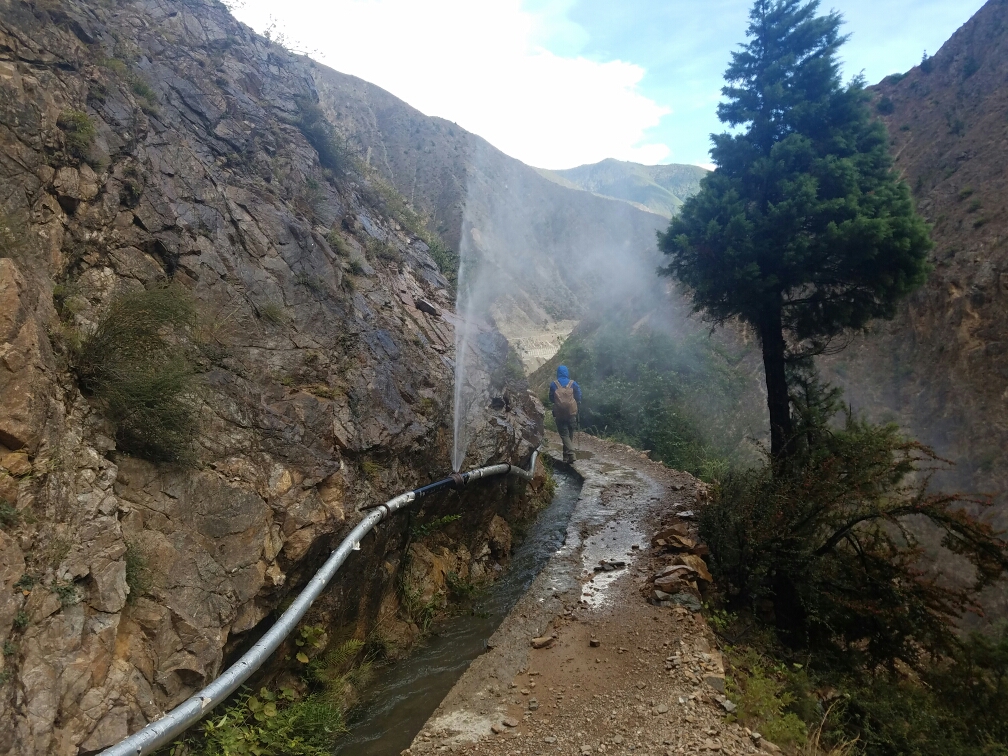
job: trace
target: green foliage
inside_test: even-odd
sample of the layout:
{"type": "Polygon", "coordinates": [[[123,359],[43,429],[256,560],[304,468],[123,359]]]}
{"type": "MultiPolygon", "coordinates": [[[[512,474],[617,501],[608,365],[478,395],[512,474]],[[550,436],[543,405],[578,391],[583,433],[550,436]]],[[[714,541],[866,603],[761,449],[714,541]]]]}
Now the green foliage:
{"type": "Polygon", "coordinates": [[[731,673],[728,680],[727,696],[737,705],[736,719],[744,725],[759,732],[778,746],[793,747],[806,742],[809,722],[804,721],[798,713],[798,708],[808,710],[807,704],[811,699],[805,695],[799,696],[793,689],[803,687],[796,685],[791,672],[784,666],[760,654],[751,647],[728,648],[731,673]]]}
{"type": "Polygon", "coordinates": [[[285,308],[280,305],[273,302],[267,302],[257,308],[257,315],[266,323],[277,326],[284,325],[288,322],[289,318],[285,308]]]}
{"type": "Polygon", "coordinates": [[[28,614],[23,610],[19,610],[15,616],[13,623],[14,627],[20,630],[26,628],[29,623],[29,619],[28,614]]]}
{"type": "Polygon", "coordinates": [[[375,258],[381,261],[395,265],[402,263],[405,259],[403,253],[396,247],[390,243],[372,238],[368,240],[367,248],[369,253],[375,258]]]}
{"type": "Polygon", "coordinates": [[[369,459],[362,459],[360,462],[360,468],[364,475],[370,480],[375,481],[379,480],[383,467],[378,463],[369,459]]]}
{"type": "Polygon", "coordinates": [[[359,259],[353,258],[348,262],[349,271],[352,275],[359,276],[364,273],[364,267],[362,262],[359,259]]]}
{"type": "Polygon", "coordinates": [[[141,77],[137,74],[133,74],[130,78],[130,89],[137,99],[137,101],[143,111],[148,114],[157,114],[158,99],[157,95],[153,88],[141,77]]]}
{"type": "Polygon", "coordinates": [[[117,438],[123,450],[156,461],[187,463],[193,461],[195,454],[193,447],[198,427],[198,412],[194,373],[186,351],[178,341],[193,321],[194,306],[190,298],[175,286],[159,286],[152,289],[126,294],[112,301],[100,316],[94,329],[83,337],[73,356],[73,367],[83,390],[100,401],[116,426],[117,438]]]}
{"type": "Polygon", "coordinates": [[[908,187],[893,172],[884,125],[870,116],[863,81],[841,85],[838,51],[843,42],[838,13],[816,16],[818,3],[799,0],[756,0],[750,15],[749,42],[733,54],[717,115],[735,131],[714,136],[711,154],[717,169],[702,180],[700,193],[688,199],[659,242],[670,262],[663,272],[680,280],[690,291],[695,309],[719,324],[736,316],[755,327],[764,348],[773,456],[790,455],[791,424],[785,368],[788,357],[785,335],[806,354],[823,352],[832,338],[878,317],[892,318],[897,301],[923,282],[929,269],[925,257],[931,245],[928,226],[915,212],[908,187]]]}
{"type": "Polygon", "coordinates": [[[919,541],[921,522],[927,522],[941,536],[942,546],[973,563],[976,573],[974,591],[994,582],[1008,567],[1008,542],[965,509],[969,506],[983,508],[988,503],[929,490],[930,478],[941,462],[928,447],[901,437],[894,425],[876,426],[847,414],[842,428],[828,424],[840,409],[839,392],[810,380],[799,403],[801,451],[797,462],[787,475],[775,475],[770,464],[726,476],[714,489],[711,502],[699,511],[700,535],[711,548],[710,568],[733,608],[753,607],[764,601],[772,602],[778,634],[789,645],[809,648],[850,667],[871,669],[901,661],[918,669],[930,655],[947,653],[955,647],[955,622],[965,611],[976,607],[971,589],[950,584],[918,569],[926,555],[919,541]]]}
{"type": "Polygon", "coordinates": [[[333,251],[341,257],[349,257],[351,253],[350,247],[341,233],[335,227],[327,233],[326,239],[333,251]]]}
{"type": "Polygon", "coordinates": [[[34,587],[36,581],[34,577],[28,573],[24,573],[19,577],[18,581],[14,584],[14,588],[21,591],[30,590],[34,587]]]}
{"type": "Polygon", "coordinates": [[[57,121],[57,125],[63,133],[66,150],[72,156],[80,160],[87,160],[93,146],[96,134],[95,126],[86,112],[72,109],[62,111],[57,121]]]}
{"type": "Polygon", "coordinates": [[[257,697],[246,691],[221,715],[208,718],[201,726],[199,736],[185,743],[185,752],[194,756],[330,756],[335,739],[346,730],[343,712],[338,705],[317,694],[297,700],[295,692],[287,688],[275,694],[264,686],[257,697]]]}
{"type": "Polygon", "coordinates": [[[127,542],[125,555],[126,575],[126,582],[129,589],[127,599],[131,604],[138,598],[147,594],[151,586],[151,579],[150,572],[146,557],[135,544],[127,542]]]}
{"type": "Polygon", "coordinates": [[[20,514],[16,508],[7,501],[0,499],[0,527],[7,529],[12,529],[20,522],[20,514]]]}
{"type": "Polygon", "coordinates": [[[352,160],[348,144],[336,131],[325,115],[320,105],[307,97],[297,99],[298,117],[295,124],[317,153],[321,165],[338,176],[344,176],[352,167],[352,160]]]}
{"type": "Polygon", "coordinates": [[[72,583],[66,584],[57,583],[53,585],[53,591],[56,595],[59,601],[61,606],[66,607],[80,602],[80,596],[76,586],[72,583]]]}
{"type": "Polygon", "coordinates": [[[453,289],[457,286],[457,282],[460,259],[459,254],[450,248],[431,234],[426,240],[431,256],[442,275],[444,275],[453,289]]]}
{"type": "Polygon", "coordinates": [[[3,656],[12,656],[16,654],[18,650],[18,645],[13,641],[9,639],[4,641],[3,648],[3,656]]]}
{"type": "Polygon", "coordinates": [[[893,113],[895,108],[894,104],[891,98],[883,95],[876,104],[876,108],[877,112],[883,115],[887,115],[893,113]]]}
{"type": "Polygon", "coordinates": [[[963,65],[962,76],[964,80],[969,78],[979,70],[980,66],[979,62],[973,56],[968,56],[965,60],[963,65]]]}
{"type": "Polygon", "coordinates": [[[726,458],[740,459],[743,432],[736,424],[750,409],[738,407],[744,386],[740,373],[734,369],[735,358],[716,347],[707,336],[677,337],[642,327],[634,334],[623,320],[615,318],[597,330],[574,333],[564,344],[555,359],[545,365],[530,378],[545,404],[557,364],[566,364],[584,392],[579,419],[581,430],[651,451],[651,457],[677,469],[683,469],[702,476],[715,475],[727,467],[726,458]]]}
{"type": "Polygon", "coordinates": [[[461,519],[461,514],[454,514],[432,519],[428,522],[421,525],[414,525],[411,529],[411,540],[420,540],[432,534],[441,530],[451,523],[461,519]]]}
{"type": "Polygon", "coordinates": [[[416,587],[409,585],[408,580],[402,579],[400,586],[400,604],[406,619],[416,625],[422,633],[427,633],[441,605],[441,597],[436,593],[424,601],[421,591],[416,587]]]}

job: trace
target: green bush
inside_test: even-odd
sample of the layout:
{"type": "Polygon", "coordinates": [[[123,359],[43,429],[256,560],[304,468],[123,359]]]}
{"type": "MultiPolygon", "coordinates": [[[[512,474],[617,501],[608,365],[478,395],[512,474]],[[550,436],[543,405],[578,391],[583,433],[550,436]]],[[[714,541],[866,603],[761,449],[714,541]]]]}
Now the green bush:
{"type": "Polygon", "coordinates": [[[58,118],[57,125],[63,133],[65,146],[68,153],[79,160],[85,160],[89,157],[96,135],[96,129],[89,116],[84,111],[68,109],[62,112],[58,118]]]}
{"type": "Polygon", "coordinates": [[[94,329],[82,337],[73,357],[73,367],[83,390],[103,404],[110,420],[115,424],[121,450],[155,461],[190,463],[195,457],[194,444],[198,426],[198,410],[194,371],[186,350],[179,340],[193,323],[194,305],[190,298],[175,286],[160,286],[153,289],[127,294],[112,301],[100,316],[94,329]]]}
{"type": "Polygon", "coordinates": [[[264,687],[255,695],[245,692],[219,716],[212,716],[203,723],[197,736],[189,738],[172,748],[172,753],[185,753],[194,756],[328,756],[337,737],[346,731],[343,712],[339,706],[320,695],[311,695],[299,700],[293,690],[287,688],[276,693],[264,687]]]}
{"type": "Polygon", "coordinates": [[[297,100],[298,116],[295,124],[317,153],[321,165],[338,176],[344,176],[350,169],[353,163],[347,141],[341,138],[326,117],[321,107],[308,97],[302,97],[297,100]]]}
{"type": "Polygon", "coordinates": [[[930,479],[940,462],[930,449],[900,436],[894,425],[876,426],[847,414],[842,428],[828,424],[840,408],[839,393],[811,380],[798,400],[801,451],[788,473],[775,475],[769,463],[752,470],[728,474],[714,489],[710,503],[699,510],[700,535],[710,547],[709,565],[731,608],[747,608],[771,601],[778,634],[788,646],[811,648],[847,667],[871,669],[901,661],[919,669],[934,655],[947,653],[956,647],[955,623],[964,612],[975,607],[975,591],[997,579],[1008,567],[1008,542],[965,509],[986,505],[959,495],[931,492],[930,479]],[[944,547],[972,562],[976,572],[975,586],[953,586],[920,571],[925,554],[917,536],[922,520],[940,533],[944,547]]]}
{"type": "Polygon", "coordinates": [[[126,575],[126,582],[129,589],[127,600],[131,603],[135,602],[137,598],[146,595],[150,588],[150,573],[146,557],[135,544],[127,542],[125,555],[126,575]]]}
{"type": "Polygon", "coordinates": [[[460,260],[459,254],[431,235],[425,239],[429,249],[430,254],[442,275],[444,275],[453,289],[457,286],[457,282],[460,260]]]}

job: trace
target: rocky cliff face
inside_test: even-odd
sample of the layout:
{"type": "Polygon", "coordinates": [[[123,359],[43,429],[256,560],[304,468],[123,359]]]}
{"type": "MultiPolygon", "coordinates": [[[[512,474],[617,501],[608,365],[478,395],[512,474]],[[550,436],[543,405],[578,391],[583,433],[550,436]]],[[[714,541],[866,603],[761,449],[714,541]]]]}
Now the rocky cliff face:
{"type": "MultiPolygon", "coordinates": [[[[447,469],[453,330],[439,313],[451,308],[453,295],[424,243],[372,202],[367,178],[320,162],[318,134],[305,126],[319,94],[309,63],[255,36],[214,2],[150,0],[127,3],[0,0],[0,349],[0,525],[0,754],[72,754],[98,751],[155,718],[216,676],[228,651],[270,614],[359,516],[359,508],[426,481],[447,469]],[[73,378],[71,341],[90,330],[114,298],[168,280],[191,294],[199,320],[189,335],[199,374],[201,423],[195,468],[165,467],[124,453],[101,405],[82,394],[73,378]]],[[[401,528],[392,523],[364,550],[355,575],[343,575],[322,603],[333,617],[366,630],[382,604],[395,603],[395,549],[402,547],[401,528]]],[[[475,444],[470,459],[525,460],[541,431],[541,406],[513,390],[475,444]]],[[[456,571],[486,572],[502,555],[485,548],[510,500],[498,486],[491,506],[477,507],[451,558],[456,571]]]]}
{"type": "Polygon", "coordinates": [[[912,188],[920,211],[932,223],[935,246],[930,257],[934,269],[926,285],[909,299],[895,320],[856,340],[833,365],[855,402],[893,419],[957,464],[956,476],[949,484],[999,495],[998,523],[1008,525],[1004,494],[1008,487],[1008,353],[1006,307],[1008,292],[1008,211],[1005,207],[1008,129],[1004,117],[1008,104],[1008,2],[991,0],[932,57],[903,76],[890,76],[874,89],[874,107],[889,129],[896,168],[912,188]]]}

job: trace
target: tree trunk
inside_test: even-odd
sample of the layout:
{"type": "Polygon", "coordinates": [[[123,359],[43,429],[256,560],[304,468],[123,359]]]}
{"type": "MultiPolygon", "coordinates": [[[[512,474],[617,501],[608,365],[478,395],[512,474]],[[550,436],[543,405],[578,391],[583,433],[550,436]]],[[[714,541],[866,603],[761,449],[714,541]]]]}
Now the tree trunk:
{"type": "Polygon", "coordinates": [[[759,326],[765,372],[771,431],[771,452],[776,470],[793,452],[793,429],[790,412],[790,404],[785,369],[785,343],[780,308],[765,315],[759,326]]]}

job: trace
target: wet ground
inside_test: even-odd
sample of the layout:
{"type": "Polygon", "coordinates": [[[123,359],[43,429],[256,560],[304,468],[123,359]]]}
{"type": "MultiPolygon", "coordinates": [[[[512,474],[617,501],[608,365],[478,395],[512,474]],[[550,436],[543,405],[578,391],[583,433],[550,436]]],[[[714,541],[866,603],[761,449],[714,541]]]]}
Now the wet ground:
{"type": "Polygon", "coordinates": [[[339,742],[335,753],[357,756],[396,756],[412,742],[413,738],[472,661],[486,651],[487,641],[529,587],[551,556],[565,543],[570,518],[581,491],[580,477],[556,470],[557,489],[552,501],[539,515],[521,544],[512,555],[508,571],[477,600],[471,613],[448,618],[435,625],[430,636],[418,645],[405,660],[379,670],[362,705],[355,713],[350,733],[339,742]]]}
{"type": "Polygon", "coordinates": [[[489,754],[638,754],[754,753],[754,741],[736,725],[725,722],[723,665],[714,637],[702,617],[680,606],[658,607],[647,602],[652,575],[667,557],[650,547],[649,536],[693,509],[703,485],[691,476],[664,468],[628,447],[578,435],[579,458],[574,467],[585,480],[561,545],[491,638],[488,651],[473,660],[404,753],[413,756],[440,753],[489,754]],[[610,569],[595,570],[604,562],[610,569]]]}

